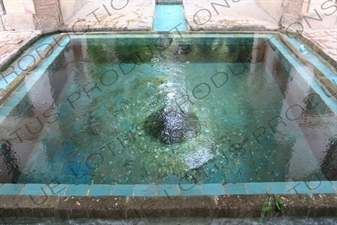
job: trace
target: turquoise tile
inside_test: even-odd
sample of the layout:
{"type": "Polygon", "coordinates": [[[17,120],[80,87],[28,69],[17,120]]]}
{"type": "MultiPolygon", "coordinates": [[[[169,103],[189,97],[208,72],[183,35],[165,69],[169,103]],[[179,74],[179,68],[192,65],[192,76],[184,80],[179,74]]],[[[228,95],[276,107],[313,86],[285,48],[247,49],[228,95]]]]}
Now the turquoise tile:
{"type": "Polygon", "coordinates": [[[286,182],[270,182],[272,183],[267,183],[267,187],[270,194],[289,194],[288,189],[289,191],[289,187],[288,187],[286,182]]]}
{"type": "MultiPolygon", "coordinates": [[[[24,84],[14,93],[23,93],[23,95],[27,93],[29,90],[25,84],[24,84]]],[[[24,96],[20,97],[21,98],[24,96]]]]}
{"type": "Polygon", "coordinates": [[[262,182],[260,183],[245,183],[245,184],[247,191],[248,194],[266,194],[268,191],[266,183],[262,182]]]}
{"type": "MultiPolygon", "coordinates": [[[[58,44],[59,47],[57,48],[60,48],[61,51],[70,41],[70,39],[66,37],[62,39],[58,44]]],[[[73,37],[72,38],[73,40],[73,37]]]]}
{"type": "Polygon", "coordinates": [[[67,190],[66,192],[66,196],[87,196],[88,190],[89,185],[83,184],[79,184],[77,185],[69,185],[67,190]]]}
{"type": "Polygon", "coordinates": [[[168,196],[166,197],[174,196],[178,196],[180,194],[179,191],[179,186],[174,184],[163,184],[158,186],[158,196],[168,196]]]}
{"type": "Polygon", "coordinates": [[[104,196],[111,195],[112,185],[106,184],[102,185],[98,185],[95,184],[91,185],[90,189],[89,196],[104,196]]]}
{"type": "Polygon", "coordinates": [[[156,196],[156,185],[148,184],[138,184],[140,185],[135,185],[134,190],[134,196],[156,196]]]}
{"type": "Polygon", "coordinates": [[[183,197],[184,196],[201,195],[202,194],[201,190],[201,186],[200,185],[186,184],[181,184],[179,185],[180,189],[180,193],[183,197]]]}
{"type": "Polygon", "coordinates": [[[19,99],[11,99],[9,100],[5,103],[3,107],[7,107],[12,108],[16,106],[20,101],[19,99]]]}
{"type": "Polygon", "coordinates": [[[19,59],[18,64],[18,66],[22,71],[27,70],[31,68],[30,64],[33,63],[36,57],[37,56],[33,53],[33,54],[26,55],[25,55],[19,59]],[[34,55],[36,56],[34,57],[33,55],[34,55]]]}
{"type": "Polygon", "coordinates": [[[6,87],[9,83],[8,79],[6,78],[8,77],[4,77],[0,74],[1,75],[0,78],[0,87],[2,88],[6,87]]]}
{"type": "Polygon", "coordinates": [[[44,184],[26,184],[21,193],[23,195],[45,195],[43,191],[43,189],[44,189],[46,185],[44,184]]]}
{"type": "Polygon", "coordinates": [[[254,36],[254,34],[237,34],[233,37],[238,38],[253,38],[254,36]]]}
{"type": "Polygon", "coordinates": [[[26,84],[27,88],[31,89],[34,85],[34,83],[35,85],[37,81],[32,79],[29,79],[25,81],[25,86],[26,84]]]}
{"type": "Polygon", "coordinates": [[[220,184],[203,184],[202,186],[202,190],[204,195],[210,195],[217,196],[222,195],[224,194],[224,190],[222,185],[220,184]]]}
{"type": "Polygon", "coordinates": [[[13,73],[7,75],[3,81],[6,85],[6,86],[11,82],[17,77],[17,74],[15,72],[11,72],[13,73]]]}
{"type": "Polygon", "coordinates": [[[318,65],[320,66],[317,66],[320,71],[325,75],[328,77],[332,75],[333,75],[332,71],[326,67],[322,64],[318,65]]]}
{"type": "Polygon", "coordinates": [[[24,187],[26,185],[22,184],[5,184],[1,187],[0,191],[0,195],[19,195],[24,187]]]}
{"type": "Polygon", "coordinates": [[[134,185],[114,185],[112,192],[112,195],[121,196],[132,196],[133,194],[133,189],[134,185]]]}
{"type": "Polygon", "coordinates": [[[49,58],[45,61],[40,65],[39,64],[39,68],[43,70],[47,70],[53,61],[54,59],[49,58]]]}
{"type": "Polygon", "coordinates": [[[304,182],[288,182],[289,187],[288,192],[288,193],[295,194],[312,194],[312,191],[309,185],[304,182]]]}
{"type": "Polygon", "coordinates": [[[246,189],[243,183],[239,183],[233,184],[234,183],[229,183],[224,186],[225,188],[225,193],[228,194],[246,194],[246,189]]]}
{"type": "MultiPolygon", "coordinates": [[[[311,53],[307,53],[305,56],[308,60],[309,58],[309,62],[310,61],[313,63],[317,63],[317,57],[315,56],[311,53]]],[[[307,46],[306,49],[308,49],[307,46]]]]}
{"type": "Polygon", "coordinates": [[[331,181],[332,185],[336,192],[337,192],[337,181],[331,181]]]}
{"type": "Polygon", "coordinates": [[[334,189],[332,185],[329,181],[311,181],[309,182],[308,182],[311,188],[314,193],[318,193],[322,194],[327,193],[331,193],[335,194],[337,192],[334,189]]]}
{"type": "Polygon", "coordinates": [[[48,184],[50,185],[46,185],[46,188],[45,186],[44,190],[47,195],[64,196],[65,196],[66,191],[68,186],[67,184],[48,184]]]}
{"type": "Polygon", "coordinates": [[[29,90],[25,88],[27,87],[22,88],[22,86],[12,97],[12,99],[23,99],[26,94],[28,91],[29,90]],[[18,91],[21,89],[21,92],[18,91]],[[26,89],[25,90],[25,91],[22,90],[26,89]]]}
{"type": "Polygon", "coordinates": [[[4,107],[0,107],[0,115],[5,116],[9,115],[9,114],[12,110],[14,108],[4,107]]]}

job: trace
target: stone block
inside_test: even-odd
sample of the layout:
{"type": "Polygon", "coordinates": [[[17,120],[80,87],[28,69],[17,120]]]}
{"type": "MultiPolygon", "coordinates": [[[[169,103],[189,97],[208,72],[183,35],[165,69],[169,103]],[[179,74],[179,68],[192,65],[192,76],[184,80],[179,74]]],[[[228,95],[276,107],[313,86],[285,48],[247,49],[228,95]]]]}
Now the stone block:
{"type": "Polygon", "coordinates": [[[3,24],[5,28],[5,30],[33,30],[36,28],[35,25],[33,15],[29,14],[7,14],[2,16],[3,24]]]}
{"type": "Polygon", "coordinates": [[[60,25],[58,19],[56,18],[51,17],[49,18],[45,18],[37,19],[38,29],[47,32],[56,31],[60,25]]]}
{"type": "Polygon", "coordinates": [[[24,12],[27,14],[35,14],[35,6],[33,0],[24,0],[23,2],[24,12]]]}
{"type": "Polygon", "coordinates": [[[6,13],[10,14],[15,13],[15,14],[18,13],[25,13],[23,5],[21,0],[12,0],[8,1],[3,1],[4,6],[6,10],[6,13]]]}

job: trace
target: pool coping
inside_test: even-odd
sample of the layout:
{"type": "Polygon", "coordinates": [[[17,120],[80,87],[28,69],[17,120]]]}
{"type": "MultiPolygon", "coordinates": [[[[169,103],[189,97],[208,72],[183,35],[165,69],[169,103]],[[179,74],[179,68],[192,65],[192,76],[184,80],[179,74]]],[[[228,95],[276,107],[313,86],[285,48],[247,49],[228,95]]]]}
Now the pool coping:
{"type": "Polygon", "coordinates": [[[45,34],[39,33],[38,34],[29,40],[23,45],[14,53],[10,55],[11,56],[7,58],[2,62],[0,64],[0,71],[7,67],[26,50],[39,39],[45,34]]]}
{"type": "MultiPolygon", "coordinates": [[[[4,104],[5,100],[17,90],[24,81],[26,75],[28,75],[30,71],[34,70],[37,66],[39,66],[44,59],[49,56],[49,54],[53,51],[60,41],[64,38],[65,34],[60,34],[49,44],[53,47],[50,49],[46,48],[39,53],[39,57],[34,59],[26,68],[30,68],[29,69],[20,71],[20,74],[17,74],[17,77],[8,84],[5,89],[1,90],[0,95],[0,106],[4,104]]],[[[34,42],[30,41],[20,49],[19,50],[15,57],[11,58],[3,63],[4,64],[0,64],[0,72],[6,66],[10,66],[16,59],[24,53],[24,51],[28,49],[34,42]]],[[[37,42],[38,38],[34,40],[37,42]]]]}
{"type": "MultiPolygon", "coordinates": [[[[130,197],[112,196],[80,197],[79,196],[69,197],[47,196],[49,197],[35,196],[0,196],[0,201],[6,203],[0,205],[1,219],[17,218],[21,217],[49,217],[70,219],[83,218],[120,219],[140,220],[142,218],[153,218],[164,217],[168,218],[185,217],[235,218],[260,217],[262,204],[268,199],[268,195],[224,195],[222,196],[202,196],[152,197],[130,197]]],[[[337,216],[337,199],[336,195],[326,195],[316,194],[314,195],[279,195],[278,197],[283,203],[285,207],[284,211],[278,215],[274,214],[274,216],[319,217],[328,217],[337,216]]]]}

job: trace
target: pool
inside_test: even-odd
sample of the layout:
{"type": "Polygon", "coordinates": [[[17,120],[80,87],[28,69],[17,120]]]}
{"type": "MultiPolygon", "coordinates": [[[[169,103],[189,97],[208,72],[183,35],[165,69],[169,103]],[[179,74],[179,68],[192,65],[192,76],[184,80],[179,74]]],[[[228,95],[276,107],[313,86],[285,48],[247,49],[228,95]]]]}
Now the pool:
{"type": "Polygon", "coordinates": [[[314,181],[335,180],[336,168],[329,158],[336,144],[336,103],[313,77],[312,71],[300,63],[285,47],[276,35],[260,34],[206,34],[161,36],[150,34],[138,35],[89,35],[65,37],[42,65],[25,76],[27,80],[2,107],[3,114],[8,114],[2,120],[3,139],[8,140],[14,150],[19,176],[13,178],[14,169],[7,175],[1,174],[4,182],[30,183],[95,184],[213,184],[302,181],[314,181]],[[167,144],[155,139],[146,128],[146,121],[153,113],[168,107],[195,114],[200,124],[200,130],[197,135],[181,143],[167,144]]]}
{"type": "MultiPolygon", "coordinates": [[[[124,218],[125,212],[130,217],[148,217],[143,204],[155,205],[155,209],[163,209],[156,217],[194,216],[209,215],[216,217],[246,217],[246,208],[253,203],[259,206],[251,215],[260,216],[260,206],[266,198],[265,193],[283,195],[282,201],[293,206],[294,212],[288,212],[288,216],[304,216],[308,214],[298,202],[302,197],[318,206],[334,207],[334,199],[326,205],[324,199],[336,194],[336,172],[335,161],[336,129],[335,69],[322,59],[320,64],[314,60],[320,59],[307,45],[305,54],[300,53],[298,43],[282,34],[272,33],[251,34],[247,33],[216,33],[194,34],[189,33],[149,34],[93,34],[80,35],[51,35],[43,37],[5,71],[7,75],[0,82],[2,93],[1,122],[2,158],[0,194],[5,202],[13,202],[12,209],[22,212],[33,204],[47,209],[37,216],[72,218],[94,217],[107,218],[124,218]],[[170,118],[185,132],[176,139],[159,130],[163,136],[158,135],[155,118],[170,118]],[[99,207],[115,209],[103,215],[99,207]],[[12,93],[8,91],[13,83],[19,88],[12,93]],[[196,120],[197,126],[187,130],[182,128],[192,126],[196,120]],[[308,194],[315,196],[312,200],[306,198],[308,194]],[[305,57],[309,57],[315,65],[307,61],[305,57]],[[19,81],[16,74],[24,74],[19,81]],[[235,208],[238,200],[241,209],[235,208]]],[[[323,207],[318,207],[314,215],[330,216],[335,214],[323,207]]]]}

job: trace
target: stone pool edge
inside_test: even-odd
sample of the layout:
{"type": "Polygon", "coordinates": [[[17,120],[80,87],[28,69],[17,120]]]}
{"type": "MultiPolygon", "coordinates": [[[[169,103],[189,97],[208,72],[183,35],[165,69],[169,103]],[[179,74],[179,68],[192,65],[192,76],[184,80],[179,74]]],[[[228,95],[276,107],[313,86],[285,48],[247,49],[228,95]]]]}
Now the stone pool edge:
{"type": "MultiPolygon", "coordinates": [[[[169,218],[184,217],[237,218],[260,217],[262,204],[269,197],[266,195],[234,195],[212,196],[197,196],[157,197],[122,197],[118,196],[74,197],[66,197],[50,196],[46,198],[43,196],[0,196],[0,202],[7,202],[0,205],[1,216],[4,221],[4,216],[9,215],[7,218],[38,217],[48,217],[69,219],[86,218],[117,219],[135,219],[165,217],[169,218]],[[32,204],[33,199],[36,204],[32,204]]],[[[312,195],[295,195],[278,195],[278,198],[284,203],[285,209],[280,215],[291,217],[330,217],[337,216],[337,195],[316,194],[312,195]]]]}
{"type": "Polygon", "coordinates": [[[54,184],[4,184],[0,186],[0,219],[7,215],[14,217],[52,217],[68,219],[85,218],[120,219],[128,218],[133,219],[153,217],[197,217],[230,218],[260,217],[262,204],[266,201],[271,194],[275,194],[285,206],[284,212],[280,215],[292,217],[332,217],[337,216],[337,181],[324,181],[296,182],[243,183],[229,184],[224,185],[216,184],[197,184],[129,185],[118,185],[96,184],[90,185],[80,184],[76,185],[54,184]]]}
{"type": "MultiPolygon", "coordinates": [[[[44,60],[54,49],[58,44],[65,36],[64,34],[60,34],[50,43],[51,49],[46,48],[40,53],[38,59],[34,58],[33,62],[32,62],[27,66],[28,70],[22,70],[13,81],[10,82],[0,93],[0,106],[1,106],[5,103],[6,99],[16,91],[23,83],[27,74],[41,64],[44,60]]],[[[0,65],[0,71],[2,71],[5,66],[8,66],[13,62],[27,49],[36,41],[42,36],[39,36],[34,38],[28,42],[23,46],[21,48],[16,55],[1,64],[0,65]]]]}

